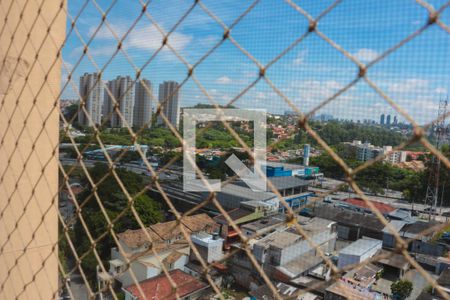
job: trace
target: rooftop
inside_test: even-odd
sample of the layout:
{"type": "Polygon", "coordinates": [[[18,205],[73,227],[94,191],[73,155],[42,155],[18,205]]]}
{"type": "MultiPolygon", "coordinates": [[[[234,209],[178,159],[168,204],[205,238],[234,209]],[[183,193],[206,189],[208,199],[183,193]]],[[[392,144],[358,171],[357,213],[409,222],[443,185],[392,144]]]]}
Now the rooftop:
{"type": "MultiPolygon", "coordinates": [[[[146,230],[151,239],[149,240],[144,230],[140,229],[134,230],[127,230],[124,232],[118,234],[119,240],[129,247],[132,248],[140,247],[146,244],[152,244],[151,241],[155,244],[164,243],[164,241],[182,235],[180,227],[177,221],[170,221],[168,222],[160,223],[149,226],[146,230]]],[[[188,233],[206,231],[210,232],[214,230],[217,224],[206,214],[198,214],[196,215],[188,216],[183,218],[182,223],[188,233]]]]}
{"type": "Polygon", "coordinates": [[[411,234],[416,235],[424,235],[426,236],[434,234],[435,232],[431,230],[433,227],[439,224],[439,222],[433,221],[432,220],[428,222],[420,221],[418,221],[411,224],[406,224],[400,231],[402,232],[411,234]]]}
{"type": "Polygon", "coordinates": [[[340,279],[334,284],[327,288],[327,291],[336,295],[342,296],[346,299],[361,300],[375,299],[377,294],[375,293],[370,292],[366,289],[361,287],[355,286],[340,279]]]}
{"type": "Polygon", "coordinates": [[[256,243],[263,246],[271,246],[279,248],[282,248],[287,247],[303,239],[300,235],[286,231],[277,231],[263,238],[256,243]]]}
{"type": "Polygon", "coordinates": [[[261,201],[268,200],[275,198],[277,196],[273,193],[268,191],[254,191],[248,187],[245,183],[241,182],[233,182],[235,183],[226,184],[222,187],[220,192],[217,192],[217,197],[220,201],[220,198],[226,195],[239,196],[237,197],[244,198],[250,200],[257,200],[261,201]]]}
{"type": "Polygon", "coordinates": [[[382,231],[385,226],[376,216],[351,211],[347,209],[336,207],[332,205],[320,205],[314,210],[314,214],[318,217],[326,219],[332,220],[340,224],[345,224],[345,225],[362,227],[372,229],[370,230],[382,231]]]}
{"type": "Polygon", "coordinates": [[[202,233],[197,233],[192,235],[191,238],[191,240],[195,243],[206,246],[206,245],[214,243],[219,243],[223,242],[223,239],[217,236],[213,236],[213,235],[201,232],[202,233]]]}
{"type": "Polygon", "coordinates": [[[372,249],[376,247],[380,247],[381,250],[381,247],[382,241],[374,239],[364,238],[362,238],[352,243],[346,247],[341,250],[339,254],[354,255],[361,255],[372,249]]]}
{"type": "Polygon", "coordinates": [[[448,268],[446,269],[444,269],[437,280],[437,282],[440,286],[445,287],[449,287],[450,285],[450,269],[448,268]]]}
{"type": "MultiPolygon", "coordinates": [[[[271,177],[266,179],[271,182],[274,185],[277,190],[281,190],[288,189],[301,186],[302,187],[308,186],[308,181],[303,180],[299,178],[290,176],[284,176],[280,177],[271,177]]],[[[267,187],[267,191],[272,191],[268,183],[267,187]]]]}
{"type": "Polygon", "coordinates": [[[177,269],[169,272],[170,276],[177,288],[176,290],[172,288],[169,280],[164,273],[160,275],[140,282],[139,284],[146,298],[144,298],[139,291],[138,286],[135,284],[123,288],[139,300],[144,299],[162,299],[169,300],[181,298],[203,289],[207,288],[207,285],[194,277],[180,270],[177,269]]]}
{"type": "MultiPolygon", "coordinates": [[[[253,214],[254,212],[245,209],[237,208],[227,212],[228,215],[231,220],[236,221],[240,219],[249,215],[253,214]]],[[[219,215],[215,217],[214,216],[214,221],[215,221],[220,224],[228,224],[228,222],[224,215],[219,215]]]]}
{"type": "MultiPolygon", "coordinates": [[[[297,219],[298,223],[305,232],[310,235],[313,235],[328,229],[333,224],[335,224],[335,222],[322,218],[318,217],[308,218],[310,217],[298,216],[297,215],[297,219]]],[[[297,228],[293,227],[289,230],[293,230],[297,233],[297,228]]]]}
{"type": "Polygon", "coordinates": [[[242,226],[242,229],[245,229],[250,230],[256,232],[259,230],[279,224],[284,224],[286,220],[285,216],[281,214],[280,214],[275,215],[270,217],[266,217],[250,223],[246,224],[242,226]]]}
{"type": "MultiPolygon", "coordinates": [[[[371,210],[367,202],[362,199],[358,198],[349,198],[344,200],[345,203],[355,206],[371,211],[371,210]]],[[[376,208],[383,214],[387,214],[394,211],[395,209],[393,206],[386,204],[382,202],[374,201],[369,200],[373,205],[376,208]]]]}
{"type": "Polygon", "coordinates": [[[277,270],[287,276],[291,279],[293,279],[322,263],[323,259],[319,256],[317,256],[313,253],[314,254],[305,254],[281,266],[276,267],[277,270]]]}
{"type": "Polygon", "coordinates": [[[385,253],[388,257],[380,259],[378,262],[380,264],[400,269],[406,270],[410,264],[408,260],[402,255],[397,253],[394,253],[383,250],[382,254],[385,255],[385,253]]]}
{"type": "MultiPolygon", "coordinates": [[[[320,299],[320,297],[308,292],[303,292],[297,288],[280,282],[276,284],[276,288],[279,294],[283,298],[298,299],[307,300],[311,300],[320,299]],[[295,297],[297,293],[299,295],[295,297]]],[[[258,300],[270,300],[275,299],[270,288],[266,285],[262,285],[248,293],[253,297],[258,300]]]]}
{"type": "Polygon", "coordinates": [[[267,163],[266,161],[266,165],[270,167],[275,167],[275,168],[279,167],[283,167],[285,171],[286,170],[294,170],[307,168],[303,165],[299,164],[288,163],[276,162],[272,162],[268,161],[267,163]]]}
{"type": "Polygon", "coordinates": [[[383,228],[382,232],[386,233],[387,234],[391,234],[392,236],[392,230],[398,233],[403,227],[406,223],[407,224],[405,221],[401,220],[392,220],[383,228]]]}

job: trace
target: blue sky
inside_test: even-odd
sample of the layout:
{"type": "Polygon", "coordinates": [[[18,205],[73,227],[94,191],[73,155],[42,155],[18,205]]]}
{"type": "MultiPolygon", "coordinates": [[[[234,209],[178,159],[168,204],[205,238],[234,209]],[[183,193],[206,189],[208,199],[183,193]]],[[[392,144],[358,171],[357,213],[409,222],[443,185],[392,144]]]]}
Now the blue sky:
{"type": "MultiPolygon", "coordinates": [[[[434,25],[418,37],[370,69],[368,77],[418,121],[424,123],[436,117],[438,100],[450,91],[450,34],[434,25]]],[[[319,30],[347,51],[365,63],[370,61],[425,24],[428,12],[412,0],[348,0],[341,3],[321,20],[318,26],[319,30]]],[[[267,76],[303,111],[308,111],[354,79],[358,71],[356,65],[315,34],[311,34],[267,70],[267,76]]],[[[263,0],[231,30],[233,38],[260,63],[267,64],[306,31],[309,21],[284,1],[263,0]]],[[[194,74],[217,103],[226,104],[258,77],[258,67],[231,42],[226,41],[198,66],[194,74]]],[[[223,30],[220,25],[197,6],[169,38],[169,42],[189,64],[193,64],[222,39],[223,30]]],[[[387,103],[363,82],[359,83],[322,109],[317,113],[330,113],[340,118],[363,119],[368,118],[377,120],[380,113],[394,113],[387,103]]],[[[100,24],[101,14],[91,0],[81,13],[83,1],[69,1],[69,14],[74,17],[78,16],[76,27],[78,32],[72,31],[68,37],[63,53],[65,65],[72,71],[81,55],[83,47],[80,38],[87,42],[100,24]]],[[[137,23],[124,42],[124,49],[135,66],[141,68],[160,46],[163,37],[145,14],[137,23]]],[[[152,81],[156,98],[158,84],[165,80],[183,81],[187,74],[187,68],[169,49],[164,48],[144,70],[142,75],[152,81]]],[[[270,112],[281,113],[291,108],[264,81],[260,81],[235,103],[238,107],[266,109],[270,112]]],[[[181,0],[159,0],[149,3],[148,12],[161,29],[168,32],[191,5],[193,1],[181,0]]],[[[123,36],[138,17],[142,6],[138,0],[118,0],[107,16],[108,22],[119,37],[123,36]]],[[[117,42],[109,28],[103,24],[90,46],[90,54],[98,67],[102,68],[114,52],[117,42]]],[[[228,26],[253,2],[238,0],[205,0],[201,2],[228,26]]],[[[120,75],[135,75],[134,68],[120,51],[105,69],[104,79],[108,80],[120,75]]],[[[209,101],[195,83],[190,79],[182,89],[182,107],[209,101]]],[[[317,0],[297,1],[295,1],[314,18],[334,1],[317,0]]],[[[77,78],[85,72],[95,72],[97,67],[85,56],[74,70],[74,86],[78,84],[77,78]]],[[[441,16],[442,21],[450,26],[450,7],[441,16]]],[[[72,84],[64,93],[64,98],[73,98],[75,94],[72,84]]],[[[100,1],[96,3],[105,11],[113,1],[100,1]]],[[[429,1],[437,9],[445,0],[429,1]]]]}

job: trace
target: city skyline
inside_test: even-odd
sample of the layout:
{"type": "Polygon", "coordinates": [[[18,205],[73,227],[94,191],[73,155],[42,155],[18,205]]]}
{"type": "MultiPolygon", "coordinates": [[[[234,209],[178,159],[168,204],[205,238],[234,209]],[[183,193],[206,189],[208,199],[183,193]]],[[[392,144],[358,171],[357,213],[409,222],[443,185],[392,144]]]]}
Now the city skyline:
{"type": "MultiPolygon", "coordinates": [[[[450,59],[439,53],[450,53],[449,44],[437,42],[446,34],[434,26],[370,69],[368,77],[420,124],[436,119],[438,100],[448,93],[450,59]],[[441,60],[429,60],[430,56],[441,57],[441,60]]],[[[368,63],[400,41],[400,37],[406,36],[423,25],[420,20],[426,19],[427,12],[420,5],[392,2],[383,4],[373,2],[363,5],[343,3],[320,21],[319,29],[362,63],[368,63]],[[383,11],[384,22],[368,12],[383,11]],[[343,18],[342,11],[354,11],[343,18]],[[400,7],[404,13],[399,16],[395,13],[400,7]]],[[[335,49],[316,36],[311,36],[293,48],[265,73],[283,93],[303,112],[307,112],[344,87],[355,78],[359,68],[335,49]]],[[[271,3],[261,2],[233,29],[232,35],[239,45],[251,53],[262,65],[267,64],[306,30],[309,23],[287,4],[278,6],[276,11],[271,11],[271,3]],[[257,18],[262,10],[266,14],[264,19],[257,18]],[[272,24],[268,32],[267,23],[272,24]]],[[[194,70],[194,74],[204,89],[213,100],[222,105],[228,103],[259,77],[258,67],[231,42],[225,41],[194,70]]],[[[76,58],[82,53],[83,45],[75,34],[69,36],[63,52],[64,61],[69,70],[76,65],[73,79],[86,70],[95,71],[97,67],[101,69],[116,48],[117,41],[106,25],[95,31],[102,18],[96,8],[88,5],[85,9],[87,21],[78,24],[81,36],[87,41],[96,32],[94,40],[89,46],[89,54],[94,62],[85,57],[77,64],[76,58]]],[[[201,9],[196,7],[167,40],[172,46],[189,64],[193,64],[222,39],[223,29],[201,9]]],[[[136,68],[143,66],[158,49],[162,40],[161,34],[147,18],[142,17],[123,42],[124,48],[134,67],[120,51],[104,70],[102,77],[111,78],[117,74],[136,74],[136,68]]],[[[332,114],[347,119],[365,119],[384,112],[395,113],[394,109],[361,80],[354,86],[318,111],[318,113],[332,114]]],[[[182,84],[188,73],[188,67],[165,46],[144,69],[141,76],[149,79],[156,85],[168,80],[174,80],[182,84]]],[[[236,105],[243,108],[262,108],[276,114],[291,108],[261,79],[237,101],[236,105]]],[[[125,34],[132,21],[139,16],[139,4],[119,1],[108,13],[108,19],[115,23],[111,28],[119,37],[125,34]]],[[[151,2],[148,8],[161,30],[168,32],[181,15],[187,11],[189,4],[174,5],[151,2]]],[[[191,106],[197,103],[210,103],[198,85],[191,78],[182,86],[183,96],[180,106],[191,106]]],[[[206,0],[204,4],[229,26],[243,11],[234,9],[236,1],[227,1],[228,5],[221,5],[206,0]]],[[[315,16],[325,9],[327,5],[321,2],[303,3],[305,10],[315,16]]],[[[75,16],[80,8],[76,3],[69,3],[69,13],[75,16]]],[[[63,93],[63,98],[74,98],[75,92],[70,88],[63,93]]],[[[105,11],[108,7],[105,2],[100,1],[99,6],[105,11]]],[[[438,8],[443,1],[431,1],[438,8]]]]}
{"type": "MultiPolygon", "coordinates": [[[[84,110],[79,109],[78,114],[78,121],[80,125],[92,127],[96,124],[104,124],[109,127],[116,128],[120,128],[132,126],[150,128],[152,121],[152,115],[156,107],[153,106],[155,97],[153,94],[152,83],[147,79],[141,79],[137,82],[133,81],[130,76],[124,76],[118,75],[114,80],[104,81],[98,73],[85,73],[80,79],[79,93],[82,101],[78,102],[79,107],[83,105],[92,119],[87,118],[84,110]],[[114,107],[117,107],[121,114],[120,116],[114,107]]],[[[172,81],[166,81],[159,85],[158,98],[162,113],[164,113],[171,124],[178,128],[180,115],[179,98],[180,98],[179,87],[179,83],[172,81]]],[[[158,115],[157,124],[165,126],[164,120],[158,115]]],[[[70,101],[74,100],[67,99],[62,101],[70,101]]]]}

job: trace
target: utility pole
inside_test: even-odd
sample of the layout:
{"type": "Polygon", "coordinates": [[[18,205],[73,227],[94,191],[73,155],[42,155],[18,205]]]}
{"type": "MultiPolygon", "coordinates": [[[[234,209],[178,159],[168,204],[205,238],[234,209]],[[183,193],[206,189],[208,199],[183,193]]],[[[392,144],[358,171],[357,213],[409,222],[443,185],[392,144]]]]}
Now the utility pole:
{"type": "MultiPolygon", "coordinates": [[[[437,206],[439,187],[439,182],[440,168],[441,162],[436,156],[432,156],[431,160],[430,169],[426,194],[425,201],[425,206],[429,205],[429,220],[431,220],[431,215],[437,212],[437,206]]],[[[447,136],[446,131],[445,120],[447,108],[448,99],[440,100],[438,114],[438,118],[432,126],[432,130],[434,134],[435,138],[435,147],[439,150],[441,146],[445,141],[447,136]]]]}

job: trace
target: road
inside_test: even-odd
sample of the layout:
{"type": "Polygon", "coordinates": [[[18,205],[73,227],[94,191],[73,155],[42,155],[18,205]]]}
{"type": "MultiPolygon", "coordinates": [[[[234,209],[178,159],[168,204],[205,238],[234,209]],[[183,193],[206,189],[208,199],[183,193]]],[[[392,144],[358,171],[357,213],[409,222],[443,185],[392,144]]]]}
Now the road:
{"type": "MultiPolygon", "coordinates": [[[[401,193],[396,191],[392,191],[388,193],[387,192],[387,196],[382,196],[366,195],[368,199],[384,203],[389,204],[397,208],[411,209],[412,207],[411,203],[401,198],[401,193]]],[[[322,184],[323,188],[315,187],[310,187],[309,190],[317,192],[327,193],[338,185],[345,183],[345,182],[327,178],[326,177],[324,183],[322,184]]],[[[331,194],[331,197],[337,199],[341,200],[354,197],[359,197],[359,195],[355,193],[349,192],[342,192],[338,191],[331,194]]],[[[430,206],[428,206],[417,202],[414,206],[414,210],[422,211],[430,206]]],[[[450,207],[442,207],[441,213],[450,211],[450,207]]]]}

